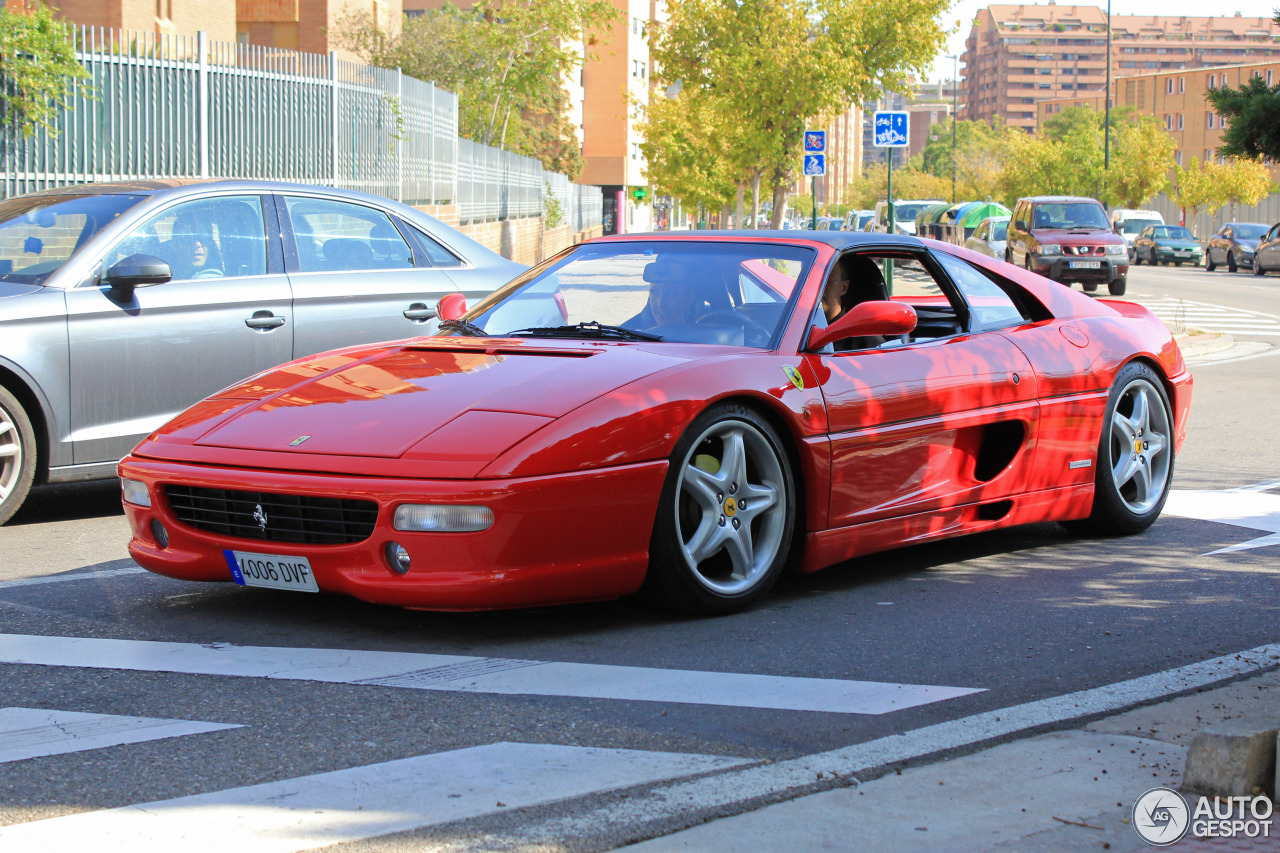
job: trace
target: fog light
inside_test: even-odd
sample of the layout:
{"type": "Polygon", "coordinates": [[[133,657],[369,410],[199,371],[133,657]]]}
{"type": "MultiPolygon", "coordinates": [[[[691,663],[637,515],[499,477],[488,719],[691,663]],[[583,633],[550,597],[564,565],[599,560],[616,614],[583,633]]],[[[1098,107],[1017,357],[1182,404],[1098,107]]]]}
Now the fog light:
{"type": "Polygon", "coordinates": [[[121,478],[123,501],[138,506],[150,508],[152,504],[149,491],[145,483],[136,480],[121,478]]]}
{"type": "Polygon", "coordinates": [[[426,532],[479,532],[487,529],[493,524],[494,518],[492,510],[484,506],[461,506],[405,504],[397,507],[393,520],[394,529],[403,531],[426,532]]]}
{"type": "Polygon", "coordinates": [[[166,529],[158,519],[152,519],[150,523],[150,529],[154,540],[161,549],[167,548],[169,543],[169,536],[166,529]]]}
{"type": "Polygon", "coordinates": [[[409,571],[411,564],[411,557],[405,548],[400,544],[393,542],[389,542],[385,547],[385,556],[391,570],[397,574],[403,575],[409,571]]]}

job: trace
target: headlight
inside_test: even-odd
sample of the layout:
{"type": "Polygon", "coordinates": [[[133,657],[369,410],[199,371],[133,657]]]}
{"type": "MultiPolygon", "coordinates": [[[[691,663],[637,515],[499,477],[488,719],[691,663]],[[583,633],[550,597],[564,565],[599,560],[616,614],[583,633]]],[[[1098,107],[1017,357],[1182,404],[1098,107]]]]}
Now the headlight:
{"type": "Polygon", "coordinates": [[[146,484],[140,481],[122,478],[121,480],[123,500],[128,503],[138,506],[148,508],[152,506],[151,498],[146,484]]]}
{"type": "Polygon", "coordinates": [[[1118,256],[1127,256],[1127,247],[1124,245],[1106,245],[1105,250],[1107,255],[1118,256]]]}
{"type": "Polygon", "coordinates": [[[396,508],[393,520],[394,528],[401,531],[422,532],[479,532],[487,529],[493,524],[494,518],[492,510],[484,506],[466,506],[403,504],[396,508]]]}
{"type": "Polygon", "coordinates": [[[1043,255],[1061,255],[1062,253],[1061,245],[1057,244],[1043,244],[1039,247],[1038,254],[1043,255]]]}

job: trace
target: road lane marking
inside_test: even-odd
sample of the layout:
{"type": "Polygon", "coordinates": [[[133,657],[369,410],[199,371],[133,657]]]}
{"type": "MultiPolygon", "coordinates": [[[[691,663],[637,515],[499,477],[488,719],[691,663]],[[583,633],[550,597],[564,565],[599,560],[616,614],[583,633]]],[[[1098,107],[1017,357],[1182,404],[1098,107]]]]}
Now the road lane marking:
{"type": "Polygon", "coordinates": [[[691,775],[729,769],[749,762],[738,758],[538,744],[499,743],[186,797],[54,818],[0,828],[0,848],[9,853],[47,853],[52,850],[92,849],[96,853],[291,853],[691,775]]]}
{"type": "Polygon", "coordinates": [[[1215,522],[1267,533],[1266,535],[1205,553],[1199,556],[1208,556],[1280,545],[1280,494],[1270,491],[1280,486],[1280,481],[1270,481],[1240,488],[1220,490],[1171,490],[1163,510],[1168,515],[1215,522]]]}
{"type": "Polygon", "coordinates": [[[1280,336],[1280,317],[1268,314],[1206,303],[1188,301],[1166,296],[1139,301],[1154,313],[1171,328],[1178,325],[1203,331],[1262,336],[1280,336]]]}
{"type": "Polygon", "coordinates": [[[0,763],[4,763],[47,756],[242,727],[231,724],[125,716],[15,707],[0,708],[0,763]]]}
{"type": "Polygon", "coordinates": [[[860,714],[882,714],[982,691],[972,688],[572,663],[528,661],[449,655],[333,649],[285,648],[0,634],[0,663],[114,669],[368,685],[409,689],[680,703],[780,710],[860,714]]]}
{"type": "Polygon", "coordinates": [[[136,566],[124,568],[103,570],[69,572],[56,575],[0,581],[0,590],[11,588],[75,581],[110,578],[119,576],[146,573],[145,569],[136,566]]]}
{"type": "Polygon", "coordinates": [[[794,797],[828,788],[858,784],[858,777],[952,750],[967,749],[1062,724],[1110,714],[1214,684],[1274,669],[1280,662],[1280,644],[1270,644],[1117,683],[991,711],[800,758],[731,770],[701,779],[673,781],[566,816],[555,816],[522,822],[517,836],[494,833],[471,835],[464,839],[450,839],[449,853],[465,853],[507,849],[559,848],[566,839],[615,838],[627,835],[628,829],[654,825],[657,821],[668,821],[668,828],[691,826],[763,797],[794,797]]]}

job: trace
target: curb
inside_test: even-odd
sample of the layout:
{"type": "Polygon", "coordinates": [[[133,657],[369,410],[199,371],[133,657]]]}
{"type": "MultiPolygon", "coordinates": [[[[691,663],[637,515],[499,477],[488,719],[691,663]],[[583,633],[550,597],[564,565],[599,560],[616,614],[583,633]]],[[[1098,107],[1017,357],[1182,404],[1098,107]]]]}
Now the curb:
{"type": "Polygon", "coordinates": [[[1184,358],[1196,357],[1219,352],[1231,349],[1236,343],[1230,334],[1216,333],[1199,333],[1193,334],[1176,335],[1175,338],[1184,358]]]}

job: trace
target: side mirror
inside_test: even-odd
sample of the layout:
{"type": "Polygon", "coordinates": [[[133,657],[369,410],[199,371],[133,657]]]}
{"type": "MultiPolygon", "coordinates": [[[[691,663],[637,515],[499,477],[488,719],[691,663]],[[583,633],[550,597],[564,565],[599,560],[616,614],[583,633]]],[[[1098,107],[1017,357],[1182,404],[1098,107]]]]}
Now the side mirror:
{"type": "Polygon", "coordinates": [[[824,329],[815,329],[811,332],[806,350],[819,350],[828,344],[842,339],[875,335],[896,336],[907,334],[914,330],[917,324],[917,312],[909,305],[886,300],[877,300],[859,303],[824,329]]]}
{"type": "Polygon", "coordinates": [[[172,271],[167,262],[153,256],[142,254],[133,254],[119,261],[107,270],[105,280],[118,299],[130,299],[136,286],[165,283],[172,280],[172,271]]]}
{"type": "Polygon", "coordinates": [[[460,293],[450,293],[441,298],[437,303],[436,312],[438,317],[442,320],[455,320],[461,318],[467,311],[466,297],[460,293]]]}
{"type": "Polygon", "coordinates": [[[1027,231],[1027,225],[1025,221],[1021,220],[1016,220],[1013,226],[1018,230],[1023,231],[1027,231]]]}

